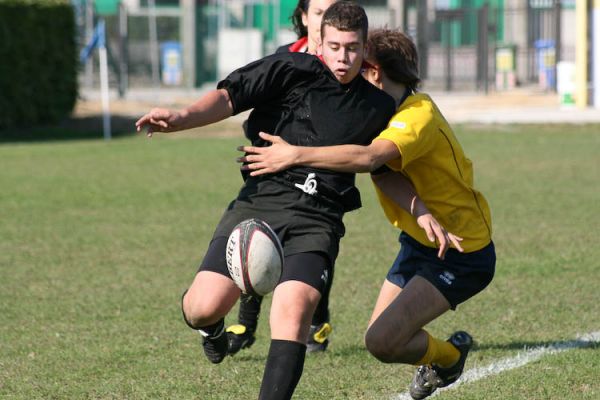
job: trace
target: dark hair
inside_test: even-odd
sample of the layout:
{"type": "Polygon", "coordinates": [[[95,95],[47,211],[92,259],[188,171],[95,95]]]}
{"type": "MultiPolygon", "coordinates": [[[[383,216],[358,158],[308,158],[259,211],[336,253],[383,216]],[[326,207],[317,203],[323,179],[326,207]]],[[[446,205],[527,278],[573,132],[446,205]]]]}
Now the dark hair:
{"type": "Polygon", "coordinates": [[[398,30],[382,29],[375,29],[369,33],[367,42],[368,50],[367,60],[373,61],[380,66],[388,78],[397,83],[402,83],[414,91],[420,82],[418,64],[418,55],[416,47],[412,40],[406,35],[398,30]]]}
{"type": "Polygon", "coordinates": [[[299,39],[308,35],[307,27],[303,25],[302,18],[302,14],[307,13],[309,8],[310,0],[298,0],[298,3],[291,17],[290,17],[294,26],[294,31],[297,35],[299,39]]]}
{"type": "Polygon", "coordinates": [[[352,1],[338,1],[329,7],[324,14],[321,24],[321,36],[323,37],[325,30],[325,26],[331,26],[341,31],[350,32],[357,32],[360,30],[362,33],[363,41],[367,41],[368,25],[368,19],[364,9],[359,5],[352,1]]]}

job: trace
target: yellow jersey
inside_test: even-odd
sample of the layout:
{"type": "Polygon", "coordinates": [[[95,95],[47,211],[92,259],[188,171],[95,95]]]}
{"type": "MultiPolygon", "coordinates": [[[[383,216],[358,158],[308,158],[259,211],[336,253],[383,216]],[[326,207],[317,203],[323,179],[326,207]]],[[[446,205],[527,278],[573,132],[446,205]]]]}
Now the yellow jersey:
{"type": "MultiPolygon", "coordinates": [[[[492,230],[490,209],[484,196],[474,188],[472,163],[465,155],[451,128],[431,98],[424,93],[417,93],[407,97],[389,123],[387,127],[375,140],[389,140],[397,146],[402,157],[387,162],[387,166],[392,170],[401,172],[411,181],[420,197],[438,221],[450,232],[463,238],[462,246],[466,252],[476,251],[490,243],[492,230]]],[[[376,185],[376,190],[382,207],[390,222],[424,245],[435,248],[435,244],[429,241],[423,229],[418,226],[416,219],[390,199],[376,185]]]]}

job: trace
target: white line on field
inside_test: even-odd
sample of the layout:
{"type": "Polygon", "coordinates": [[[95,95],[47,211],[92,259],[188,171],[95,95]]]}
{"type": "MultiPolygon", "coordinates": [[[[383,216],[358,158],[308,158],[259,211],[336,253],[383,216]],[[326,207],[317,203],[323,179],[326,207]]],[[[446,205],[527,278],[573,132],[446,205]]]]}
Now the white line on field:
{"type": "MultiPolygon", "coordinates": [[[[548,354],[554,354],[574,349],[588,347],[596,343],[600,342],[600,331],[596,331],[579,336],[575,340],[558,342],[545,346],[541,346],[529,349],[525,348],[525,352],[520,353],[513,357],[505,358],[483,367],[471,369],[466,371],[457,382],[448,387],[439,389],[430,397],[433,397],[441,392],[455,388],[463,384],[470,383],[505,371],[514,369],[535,361],[548,354]]],[[[393,400],[412,400],[408,392],[406,392],[398,395],[392,396],[393,400]]]]}

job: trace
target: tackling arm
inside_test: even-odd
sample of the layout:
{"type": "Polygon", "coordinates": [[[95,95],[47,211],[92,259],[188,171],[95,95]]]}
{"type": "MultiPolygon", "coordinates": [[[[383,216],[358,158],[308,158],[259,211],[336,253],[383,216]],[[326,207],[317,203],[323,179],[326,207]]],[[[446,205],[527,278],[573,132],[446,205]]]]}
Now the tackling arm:
{"type": "Polygon", "coordinates": [[[373,181],[384,194],[405,210],[415,217],[418,225],[424,229],[429,240],[433,243],[437,243],[438,247],[438,257],[443,260],[446,252],[451,245],[461,252],[463,251],[460,243],[463,239],[447,231],[435,218],[424,203],[419,197],[413,185],[405,176],[398,172],[389,171],[381,174],[372,175],[373,181]]]}
{"type": "Polygon", "coordinates": [[[421,215],[429,213],[429,210],[418,196],[414,187],[410,181],[403,174],[392,171],[388,171],[383,173],[370,175],[375,185],[387,196],[406,211],[417,218],[421,215]]]}
{"type": "Polygon", "coordinates": [[[301,165],[343,172],[369,172],[376,169],[388,161],[400,157],[400,152],[393,142],[386,140],[375,140],[369,146],[355,145],[345,145],[314,147],[292,146],[281,138],[261,132],[259,137],[273,144],[266,147],[242,146],[237,149],[248,154],[239,158],[237,162],[246,163],[241,169],[251,171],[252,176],[278,172],[289,168],[295,165],[301,165]]]}

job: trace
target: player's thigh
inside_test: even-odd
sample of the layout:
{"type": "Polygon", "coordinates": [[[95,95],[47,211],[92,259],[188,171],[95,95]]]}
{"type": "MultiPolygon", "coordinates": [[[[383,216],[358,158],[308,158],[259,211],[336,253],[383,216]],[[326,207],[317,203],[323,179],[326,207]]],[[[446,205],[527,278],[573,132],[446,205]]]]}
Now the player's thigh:
{"type": "Polygon", "coordinates": [[[322,251],[289,254],[285,258],[281,279],[274,292],[270,317],[272,338],[276,339],[291,340],[305,343],[311,321],[317,305],[326,287],[333,266],[330,255],[322,251]]]}
{"type": "Polygon", "coordinates": [[[380,291],[369,322],[369,327],[391,303],[399,294],[402,290],[402,288],[390,282],[386,279],[381,287],[380,291]]]}

